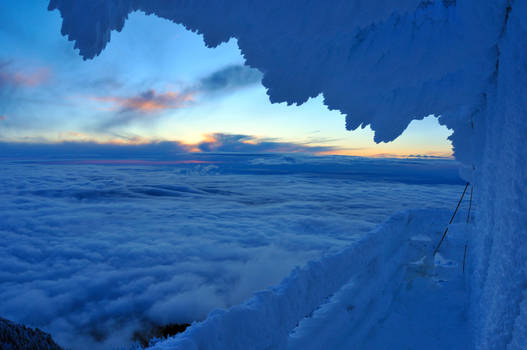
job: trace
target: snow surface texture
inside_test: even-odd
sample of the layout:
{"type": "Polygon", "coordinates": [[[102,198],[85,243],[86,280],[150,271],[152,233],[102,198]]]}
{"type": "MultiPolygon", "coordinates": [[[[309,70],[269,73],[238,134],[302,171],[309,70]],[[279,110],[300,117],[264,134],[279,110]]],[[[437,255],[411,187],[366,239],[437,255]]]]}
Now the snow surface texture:
{"type": "Polygon", "coordinates": [[[455,202],[463,186],[457,174],[457,163],[451,160],[378,160],[349,157],[324,157],[268,155],[191,155],[203,164],[156,165],[155,160],[150,163],[97,160],[42,160],[42,154],[38,161],[1,160],[0,180],[0,316],[50,332],[60,345],[74,349],[104,349],[121,348],[131,343],[132,333],[150,326],[203,320],[212,309],[229,307],[248,299],[254,292],[278,283],[296,267],[322,255],[336,252],[364,235],[396,211],[416,207],[441,207],[455,202]]]}
{"type": "Polygon", "coordinates": [[[473,345],[476,349],[527,349],[527,249],[523,246],[527,239],[527,198],[525,194],[527,146],[523,139],[527,132],[527,51],[526,2],[518,0],[411,0],[392,1],[355,0],[286,2],[278,0],[260,1],[211,0],[175,1],[154,0],[84,1],[51,0],[50,9],[59,8],[64,19],[62,32],[74,41],[84,57],[90,58],[100,53],[110,39],[112,30],[122,30],[128,13],[138,10],[174,21],[203,34],[207,45],[214,46],[235,37],[248,65],[261,70],[272,102],[301,103],[322,92],[329,108],[341,110],[346,116],[347,127],[351,129],[368,123],[376,131],[376,141],[388,141],[398,136],[411,120],[431,114],[441,115],[440,121],[455,130],[452,138],[456,158],[466,164],[462,175],[474,184],[475,198],[481,209],[477,226],[480,233],[471,245],[474,259],[471,299],[473,303],[471,320],[474,324],[473,345]]]}
{"type": "Polygon", "coordinates": [[[360,269],[352,267],[352,278],[328,302],[317,309],[312,316],[303,320],[290,336],[288,350],[345,349],[377,350],[385,349],[388,343],[389,349],[438,349],[468,349],[469,345],[467,314],[468,304],[466,283],[463,271],[464,243],[471,230],[466,223],[459,223],[449,226],[449,239],[435,257],[431,254],[443,231],[437,229],[442,226],[450,213],[427,210],[416,210],[392,218],[387,224],[394,225],[397,229],[383,227],[378,232],[380,240],[389,239],[398,243],[387,251],[378,251],[376,246],[370,248],[370,263],[360,269]],[[397,237],[392,236],[396,230],[397,237]]]}
{"type": "Polygon", "coordinates": [[[258,293],[247,302],[226,311],[220,310],[211,313],[205,322],[196,324],[184,333],[153,346],[152,350],[210,350],[215,349],[254,350],[361,349],[366,350],[385,349],[388,343],[390,349],[466,349],[468,341],[466,315],[468,303],[462,265],[464,241],[467,225],[457,230],[453,225],[449,245],[442,251],[458,261],[432,258],[433,247],[442,234],[442,227],[449,217],[449,211],[431,210],[415,210],[393,216],[375,231],[340,252],[309,263],[303,269],[297,269],[277,287],[258,293]],[[423,234],[429,240],[422,240],[423,234]]]}

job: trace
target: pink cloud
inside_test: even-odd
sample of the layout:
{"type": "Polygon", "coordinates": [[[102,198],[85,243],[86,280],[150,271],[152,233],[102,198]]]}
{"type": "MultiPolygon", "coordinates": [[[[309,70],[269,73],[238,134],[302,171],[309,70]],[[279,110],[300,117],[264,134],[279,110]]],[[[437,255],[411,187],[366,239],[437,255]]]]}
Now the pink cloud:
{"type": "Polygon", "coordinates": [[[52,74],[50,69],[46,67],[39,67],[28,70],[17,70],[15,71],[6,69],[10,64],[4,64],[0,66],[0,85],[7,85],[19,87],[35,87],[43,84],[48,81],[52,74]]]}
{"type": "Polygon", "coordinates": [[[113,96],[104,96],[90,97],[91,100],[102,102],[110,105],[114,108],[124,111],[133,111],[145,113],[153,113],[165,110],[181,108],[186,107],[189,102],[193,101],[193,93],[181,93],[170,91],[163,93],[159,93],[155,90],[151,89],[144,92],[136,96],[127,97],[113,96]]]}
{"type": "Polygon", "coordinates": [[[7,120],[7,116],[3,115],[0,115],[0,121],[2,121],[7,120]]]}

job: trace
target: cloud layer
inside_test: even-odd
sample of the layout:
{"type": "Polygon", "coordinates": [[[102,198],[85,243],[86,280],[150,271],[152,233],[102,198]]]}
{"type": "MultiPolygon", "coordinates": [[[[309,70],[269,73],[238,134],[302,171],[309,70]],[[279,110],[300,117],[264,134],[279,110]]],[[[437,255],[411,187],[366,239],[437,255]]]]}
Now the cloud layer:
{"type": "MultiPolygon", "coordinates": [[[[204,153],[202,164],[108,163],[63,161],[42,157],[35,161],[3,160],[0,180],[0,315],[48,330],[63,345],[77,349],[98,349],[122,346],[129,342],[133,331],[150,325],[203,319],[212,308],[229,306],[244,300],[253,292],[276,283],[294,267],[327,252],[338,250],[366,232],[395,211],[410,207],[441,207],[454,205],[462,184],[423,184],[428,174],[437,174],[433,181],[443,181],[452,176],[455,163],[451,161],[366,160],[358,158],[267,155],[219,155],[204,153]]],[[[166,145],[149,150],[154,153],[166,145]]]]}
{"type": "Polygon", "coordinates": [[[247,135],[239,135],[231,134],[215,133],[208,136],[205,141],[198,143],[197,148],[203,152],[222,152],[245,153],[309,153],[314,154],[324,152],[330,152],[335,150],[335,147],[327,146],[313,146],[308,144],[288,142],[284,142],[273,139],[260,139],[256,137],[247,135]]]}
{"type": "MultiPolygon", "coordinates": [[[[314,146],[304,143],[286,142],[274,139],[262,139],[249,135],[237,135],[218,133],[207,135],[204,140],[196,144],[188,144],[178,141],[146,142],[142,140],[131,139],[129,144],[123,143],[71,142],[53,143],[0,143],[0,150],[5,157],[20,157],[29,158],[52,157],[59,158],[63,157],[100,158],[112,158],[116,159],[128,157],[149,157],[170,159],[180,153],[199,152],[208,153],[212,152],[219,153],[304,153],[308,154],[329,153],[338,149],[330,146],[314,146]]],[[[70,133],[68,136],[85,138],[84,134],[70,133]]]]}

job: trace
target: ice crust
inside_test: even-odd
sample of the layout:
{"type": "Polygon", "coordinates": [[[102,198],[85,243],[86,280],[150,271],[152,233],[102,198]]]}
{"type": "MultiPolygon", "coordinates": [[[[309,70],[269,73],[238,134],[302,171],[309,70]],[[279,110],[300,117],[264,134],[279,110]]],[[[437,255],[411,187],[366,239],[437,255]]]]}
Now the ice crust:
{"type": "Polygon", "coordinates": [[[471,299],[472,347],[478,349],[526,349],[527,309],[527,248],[527,198],[525,194],[527,146],[523,139],[527,132],[527,47],[526,2],[509,0],[345,1],[320,1],[286,2],[277,0],[261,1],[209,0],[175,1],[152,0],[84,1],[51,0],[50,9],[59,8],[64,19],[62,31],[72,40],[85,58],[91,58],[99,54],[109,42],[112,30],[122,30],[127,16],[131,11],[140,11],[169,19],[203,35],[206,44],[212,47],[235,37],[248,65],[261,70],[271,102],[301,103],[322,93],[328,108],[340,110],[345,116],[348,129],[369,124],[376,133],[375,141],[389,141],[401,134],[410,121],[430,114],[441,115],[440,121],[454,131],[452,138],[456,158],[464,163],[461,174],[474,185],[474,200],[479,203],[480,211],[476,225],[478,233],[471,242],[471,299]]]}

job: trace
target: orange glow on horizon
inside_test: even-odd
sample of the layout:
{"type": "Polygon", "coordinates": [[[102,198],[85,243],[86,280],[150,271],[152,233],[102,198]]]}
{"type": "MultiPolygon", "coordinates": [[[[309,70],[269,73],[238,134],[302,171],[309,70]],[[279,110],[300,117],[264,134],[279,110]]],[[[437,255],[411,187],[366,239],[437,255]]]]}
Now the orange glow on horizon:
{"type": "Polygon", "coordinates": [[[216,137],[215,138],[215,134],[210,134],[211,133],[207,134],[203,134],[202,136],[202,140],[197,143],[199,143],[203,142],[210,143],[217,143],[218,141],[216,137]]]}
{"type": "Polygon", "coordinates": [[[221,163],[217,161],[193,160],[171,160],[167,161],[151,160],[124,159],[91,159],[89,160],[79,160],[57,161],[50,162],[48,163],[57,164],[80,165],[166,165],[189,164],[210,164],[221,163]]]}
{"type": "Polygon", "coordinates": [[[67,132],[58,134],[58,143],[65,142],[85,142],[103,145],[140,145],[154,143],[158,141],[137,136],[129,138],[104,138],[102,139],[92,135],[85,133],[73,131],[69,131],[67,132]]]}
{"type": "Polygon", "coordinates": [[[321,152],[316,152],[316,155],[322,155],[320,156],[329,155],[354,156],[362,157],[377,158],[413,158],[421,156],[448,158],[454,158],[452,152],[433,152],[427,151],[423,152],[416,150],[409,150],[407,149],[399,151],[387,152],[379,152],[379,150],[369,149],[360,150],[354,149],[338,149],[334,150],[321,152]]]}
{"type": "MultiPolygon", "coordinates": [[[[70,131],[71,132],[59,133],[57,142],[86,142],[104,145],[111,145],[128,146],[154,144],[161,142],[173,142],[175,145],[175,152],[194,153],[203,153],[202,145],[206,143],[206,150],[210,151],[214,151],[221,148],[224,144],[219,134],[213,133],[202,134],[201,139],[193,142],[184,141],[173,139],[153,139],[137,136],[126,138],[105,138],[100,136],[87,134],[82,132],[70,131]]],[[[389,149],[383,148],[379,149],[371,148],[358,149],[348,148],[336,148],[325,151],[316,151],[310,152],[309,147],[321,147],[317,144],[299,143],[299,149],[290,148],[281,146],[280,142],[289,143],[283,140],[278,140],[276,146],[264,153],[305,153],[320,156],[352,156],[376,158],[405,158],[428,157],[454,158],[452,152],[429,151],[408,149],[389,149]]],[[[245,144],[258,145],[263,139],[248,136],[248,138],[239,140],[238,143],[245,144]]]]}

